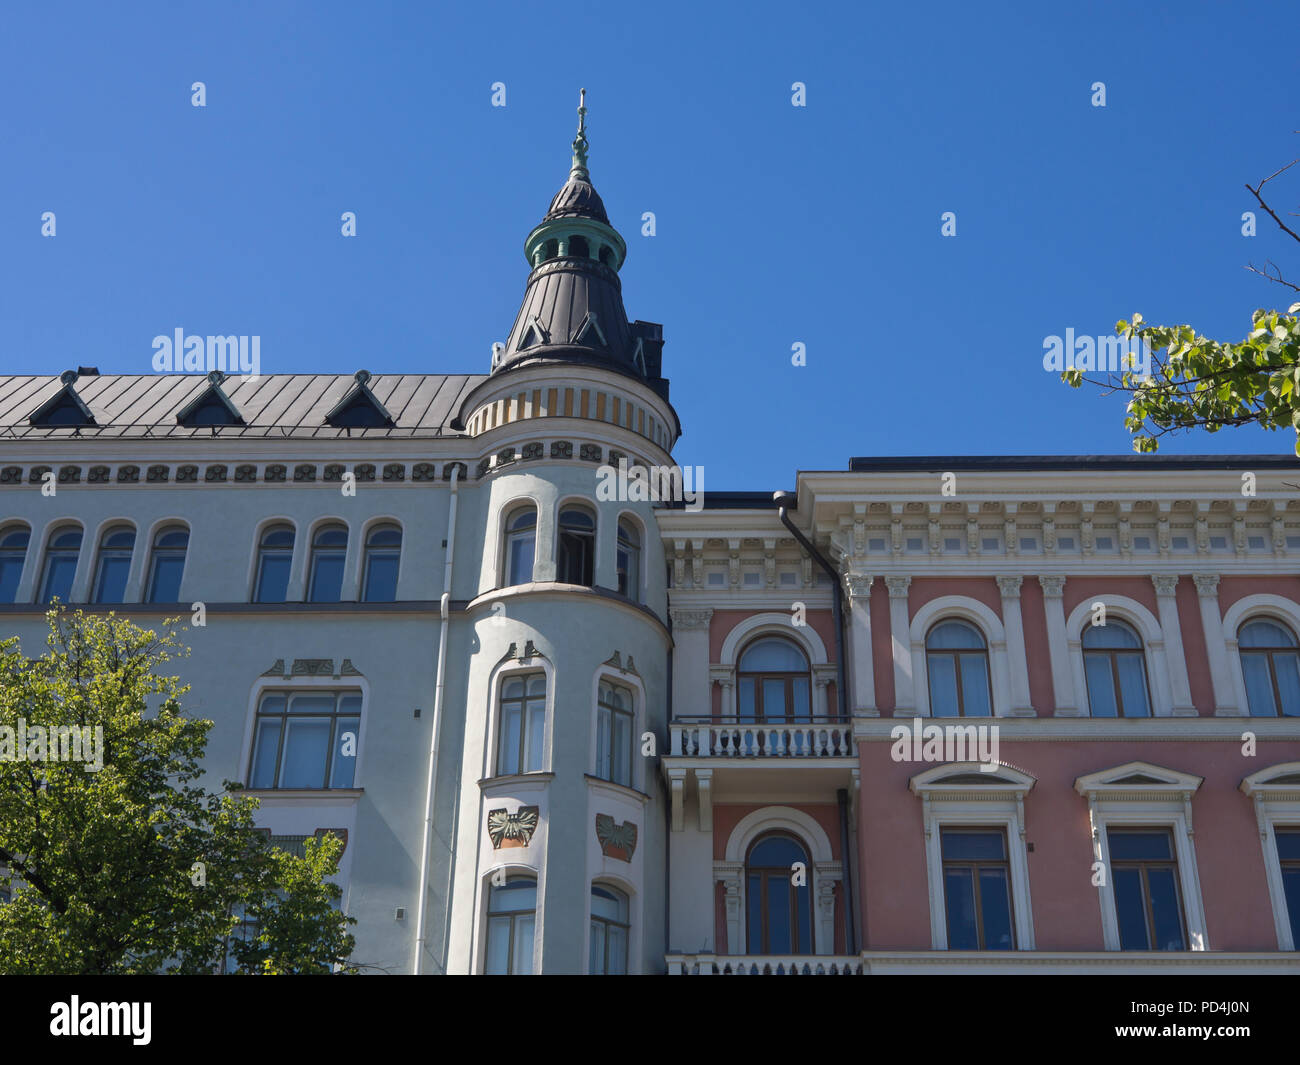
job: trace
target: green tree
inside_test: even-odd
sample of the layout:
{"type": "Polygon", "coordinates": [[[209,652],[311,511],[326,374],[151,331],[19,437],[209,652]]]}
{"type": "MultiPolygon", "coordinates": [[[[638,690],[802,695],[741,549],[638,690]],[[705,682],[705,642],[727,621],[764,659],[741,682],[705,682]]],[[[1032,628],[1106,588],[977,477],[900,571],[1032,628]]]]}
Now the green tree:
{"type": "MultiPolygon", "coordinates": [[[[1260,309],[1253,311],[1250,330],[1243,340],[1233,343],[1206,338],[1189,325],[1148,325],[1139,313],[1116,325],[1117,336],[1145,345],[1151,354],[1148,367],[1136,366],[1101,379],[1086,377],[1082,369],[1065,369],[1061,379],[1075,388],[1086,382],[1104,389],[1106,393],[1121,392],[1129,394],[1124,425],[1132,435],[1135,452],[1156,452],[1161,435],[1197,428],[1212,432],[1239,425],[1259,425],[1268,429],[1293,429],[1297,433],[1295,451],[1300,456],[1300,317],[1300,302],[1295,302],[1284,312],[1260,309]]],[[[1300,243],[1300,236],[1284,222],[1262,196],[1264,186],[1300,161],[1294,161],[1248,189],[1284,234],[1300,243]]],[[[1271,260],[1263,270],[1250,264],[1247,268],[1288,289],[1300,292],[1300,286],[1287,280],[1271,260]]]]}
{"type": "Polygon", "coordinates": [[[187,653],[169,620],[161,636],[116,616],[55,611],[49,612],[48,652],[29,660],[15,638],[0,643],[0,882],[13,896],[0,907],[0,973],[122,974],[163,972],[326,973],[346,967],[354,942],[347,926],[355,922],[336,909],[341,890],[331,880],[343,845],[332,836],[308,842],[305,858],[272,848],[253,824],[257,799],[237,794],[240,785],[227,781],[221,795],[201,787],[201,761],[212,722],[186,716],[180,701],[189,689],[160,667],[187,653]],[[83,730],[82,762],[49,757],[67,751],[69,732],[53,739],[65,725],[83,730]],[[93,767],[96,735],[102,736],[101,769],[93,767]]]}

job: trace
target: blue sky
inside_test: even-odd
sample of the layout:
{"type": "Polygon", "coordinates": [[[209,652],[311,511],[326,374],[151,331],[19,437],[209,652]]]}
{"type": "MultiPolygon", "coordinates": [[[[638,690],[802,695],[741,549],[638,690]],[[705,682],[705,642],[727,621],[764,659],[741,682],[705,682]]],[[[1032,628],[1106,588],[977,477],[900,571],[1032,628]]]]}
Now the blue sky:
{"type": "MultiPolygon", "coordinates": [[[[1240,340],[1255,306],[1286,306],[1286,293],[1242,268],[1272,258],[1300,274],[1295,248],[1261,214],[1257,238],[1241,236],[1241,213],[1255,206],[1245,188],[1300,154],[1300,69],[1286,51],[1300,20],[1295,3],[809,4],[294,4],[32,4],[8,8],[0,41],[0,371],[45,374],[88,363],[104,372],[151,373],[152,337],[170,332],[260,334],[263,372],[487,372],[492,341],[505,339],[524,291],[523,240],[567,174],[578,86],[588,88],[591,176],[629,247],[623,290],[629,316],[664,323],[666,369],[686,432],[677,459],[706,466],[710,489],[789,487],[796,469],[844,469],[851,455],[1129,453],[1122,399],[1068,389],[1041,367],[1045,336],[1106,333],[1136,310],[1153,322],[1189,322],[1208,335],[1240,340]],[[357,212],[357,238],[339,235],[341,212],[357,212]],[[57,237],[40,236],[43,211],[57,213],[57,237]],[[206,83],[207,107],[190,106],[192,82],[206,83]],[[940,236],[942,212],[956,212],[957,236],[940,236]],[[505,82],[507,107],[491,107],[491,83],[505,82]],[[807,107],[791,106],[792,82],[807,84],[807,107]],[[657,235],[640,236],[642,212],[656,213],[657,235]],[[807,366],[791,366],[792,343],[807,344],[807,366]],[[1091,106],[1093,81],[1106,83],[1106,107],[1091,106]]],[[[1290,434],[1238,430],[1165,439],[1162,453],[1291,453],[1290,434]]],[[[1300,174],[1274,183],[1276,208],[1297,209],[1300,174]]]]}

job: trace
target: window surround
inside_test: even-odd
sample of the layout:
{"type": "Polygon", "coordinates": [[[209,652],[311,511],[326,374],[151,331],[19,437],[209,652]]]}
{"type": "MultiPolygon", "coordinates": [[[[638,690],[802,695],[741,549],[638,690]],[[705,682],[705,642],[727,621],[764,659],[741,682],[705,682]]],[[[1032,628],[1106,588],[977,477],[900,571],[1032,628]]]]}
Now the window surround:
{"type": "Polygon", "coordinates": [[[497,547],[491,587],[495,589],[518,587],[510,582],[509,527],[512,520],[525,510],[531,509],[534,515],[533,540],[533,571],[526,583],[536,582],[538,573],[538,564],[541,559],[543,503],[536,497],[531,495],[513,496],[500,505],[497,516],[497,547]]]}
{"type": "Polygon", "coordinates": [[[811,625],[791,626],[789,612],[764,612],[751,615],[737,623],[724,638],[720,654],[720,663],[710,667],[710,683],[716,682],[722,685],[721,713],[723,720],[736,720],[738,712],[737,672],[740,654],[753,642],[767,636],[778,636],[793,641],[804,653],[809,660],[813,689],[810,693],[812,715],[824,718],[833,717],[838,711],[829,704],[828,684],[836,682],[836,666],[830,662],[824,642],[811,625]]]}
{"type": "MultiPolygon", "coordinates": [[[[1228,668],[1240,715],[1250,716],[1249,704],[1241,661],[1238,634],[1242,625],[1248,621],[1264,618],[1280,621],[1289,627],[1294,634],[1300,639],[1300,604],[1281,596],[1270,594],[1252,594],[1239,599],[1224,612],[1222,622],[1227,648],[1228,668]]],[[[1254,721],[1269,720],[1268,718],[1253,718],[1254,721]]],[[[1285,720],[1279,714],[1276,720],[1285,720]]]]}
{"type": "Polygon", "coordinates": [[[843,878],[842,863],[834,859],[830,839],[818,821],[806,812],[789,806],[766,806],[748,814],[737,823],[727,840],[724,860],[714,862],[713,882],[720,880],[724,883],[728,953],[734,955],[747,954],[747,943],[745,938],[746,888],[745,864],[750,847],[759,837],[774,832],[784,832],[798,839],[809,854],[812,866],[808,871],[813,924],[813,954],[822,955],[833,954],[835,941],[835,885],[843,878]]]}
{"type": "MultiPolygon", "coordinates": [[[[993,718],[1010,715],[1011,709],[1011,681],[1005,629],[1001,620],[993,610],[978,600],[965,596],[950,595],[936,597],[923,604],[912,617],[909,630],[912,673],[915,701],[915,716],[931,717],[926,648],[926,639],[931,629],[940,622],[951,619],[963,620],[974,625],[985,639],[989,662],[993,718]]],[[[979,718],[961,719],[975,721],[979,718]]]]}
{"type": "MultiPolygon", "coordinates": [[[[263,796],[287,796],[310,795],[311,801],[326,804],[341,796],[360,795],[364,785],[364,762],[367,735],[371,713],[371,694],[369,682],[361,674],[336,677],[329,676],[285,678],[281,676],[262,677],[254,684],[250,693],[239,765],[242,780],[248,780],[256,736],[257,712],[263,696],[268,690],[283,691],[286,695],[311,693],[318,690],[339,692],[344,689],[354,689],[360,692],[362,702],[357,740],[357,753],[352,786],[346,789],[247,789],[263,796]]],[[[268,806],[264,797],[263,810],[268,806]]]]}
{"type": "MultiPolygon", "coordinates": [[[[489,701],[487,711],[486,744],[483,752],[482,781],[501,779],[506,776],[516,779],[528,779],[553,771],[553,744],[556,689],[554,667],[547,658],[539,652],[527,659],[507,658],[496,667],[488,682],[489,701]],[[542,762],[541,769],[530,773],[501,775],[497,772],[501,710],[500,701],[505,681],[511,676],[541,671],[545,676],[546,686],[542,762]]],[[[595,691],[593,687],[592,704],[592,734],[594,745],[595,691]]]]}
{"type": "Polygon", "coordinates": [[[1300,828],[1300,761],[1274,765],[1245,777],[1240,784],[1240,790],[1252,800],[1260,836],[1269,893],[1280,951],[1293,951],[1300,949],[1292,935],[1275,835],[1276,827],[1300,828]]]}
{"type": "Polygon", "coordinates": [[[1069,655],[1078,716],[1091,717],[1084,665],[1082,642],[1083,629],[1088,625],[1094,602],[1105,604],[1107,619],[1113,616],[1128,623],[1137,633],[1143,644],[1149,690],[1151,717],[1174,717],[1171,667],[1159,621],[1149,610],[1132,598],[1105,593],[1085,597],[1070,613],[1066,622],[1069,655]]]}
{"type": "Polygon", "coordinates": [[[925,843],[933,950],[948,950],[947,926],[940,830],[947,827],[960,828],[986,826],[1004,829],[1006,836],[1017,952],[1036,949],[1027,859],[1024,799],[1037,782],[1035,777],[1000,761],[994,773],[982,772],[984,763],[970,761],[946,763],[926,770],[909,779],[909,789],[922,801],[922,819],[925,843]],[[981,778],[980,783],[950,780],[972,774],[981,778]]]}
{"type": "Polygon", "coordinates": [[[1140,761],[1135,761],[1078,777],[1074,783],[1075,791],[1088,800],[1094,862],[1102,862],[1106,875],[1098,889],[1105,951],[1121,950],[1113,877],[1111,873],[1107,829],[1114,827],[1153,827],[1172,828],[1190,952],[1210,950],[1193,838],[1192,799],[1204,778],[1140,761]],[[1132,777],[1151,777],[1151,782],[1131,782],[1132,777]]]}

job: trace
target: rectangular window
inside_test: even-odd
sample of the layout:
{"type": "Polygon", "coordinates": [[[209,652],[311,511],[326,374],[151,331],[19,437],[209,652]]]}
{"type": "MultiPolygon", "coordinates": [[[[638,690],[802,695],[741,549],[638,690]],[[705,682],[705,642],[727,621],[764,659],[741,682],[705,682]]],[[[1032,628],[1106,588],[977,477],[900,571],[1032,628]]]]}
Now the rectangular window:
{"type": "Polygon", "coordinates": [[[257,712],[249,774],[249,788],[311,789],[352,788],[354,784],[362,699],[358,692],[309,691],[300,693],[268,692],[262,696],[257,712]]]}
{"type": "Polygon", "coordinates": [[[596,777],[626,786],[632,786],[632,772],[633,695],[631,691],[620,686],[602,682],[599,687],[597,711],[597,740],[596,777]]]}
{"type": "Polygon", "coordinates": [[[945,904],[949,950],[1015,950],[1015,937],[1011,895],[1010,866],[1007,853],[1005,832],[999,829],[963,829],[941,829],[941,846],[945,904]]]}
{"type": "Polygon", "coordinates": [[[1186,950],[1187,942],[1178,868],[1172,834],[1169,829],[1142,828],[1138,829],[1108,829],[1107,836],[1121,946],[1122,950],[1186,950]]]}

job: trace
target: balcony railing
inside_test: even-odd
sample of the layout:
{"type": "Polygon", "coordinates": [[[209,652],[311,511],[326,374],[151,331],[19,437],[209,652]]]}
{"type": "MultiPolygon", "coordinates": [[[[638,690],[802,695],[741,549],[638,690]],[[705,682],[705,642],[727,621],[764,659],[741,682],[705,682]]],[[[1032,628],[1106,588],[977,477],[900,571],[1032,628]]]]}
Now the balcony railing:
{"type": "Polygon", "coordinates": [[[839,719],[813,718],[787,722],[762,722],[732,719],[727,721],[683,718],[670,723],[670,755],[693,757],[748,758],[804,758],[851,757],[854,753],[852,724],[839,719]]]}
{"type": "Polygon", "coordinates": [[[814,955],[790,956],[767,956],[755,955],[733,956],[711,955],[666,955],[666,961],[669,975],[862,975],[862,959],[858,956],[814,955]]]}

